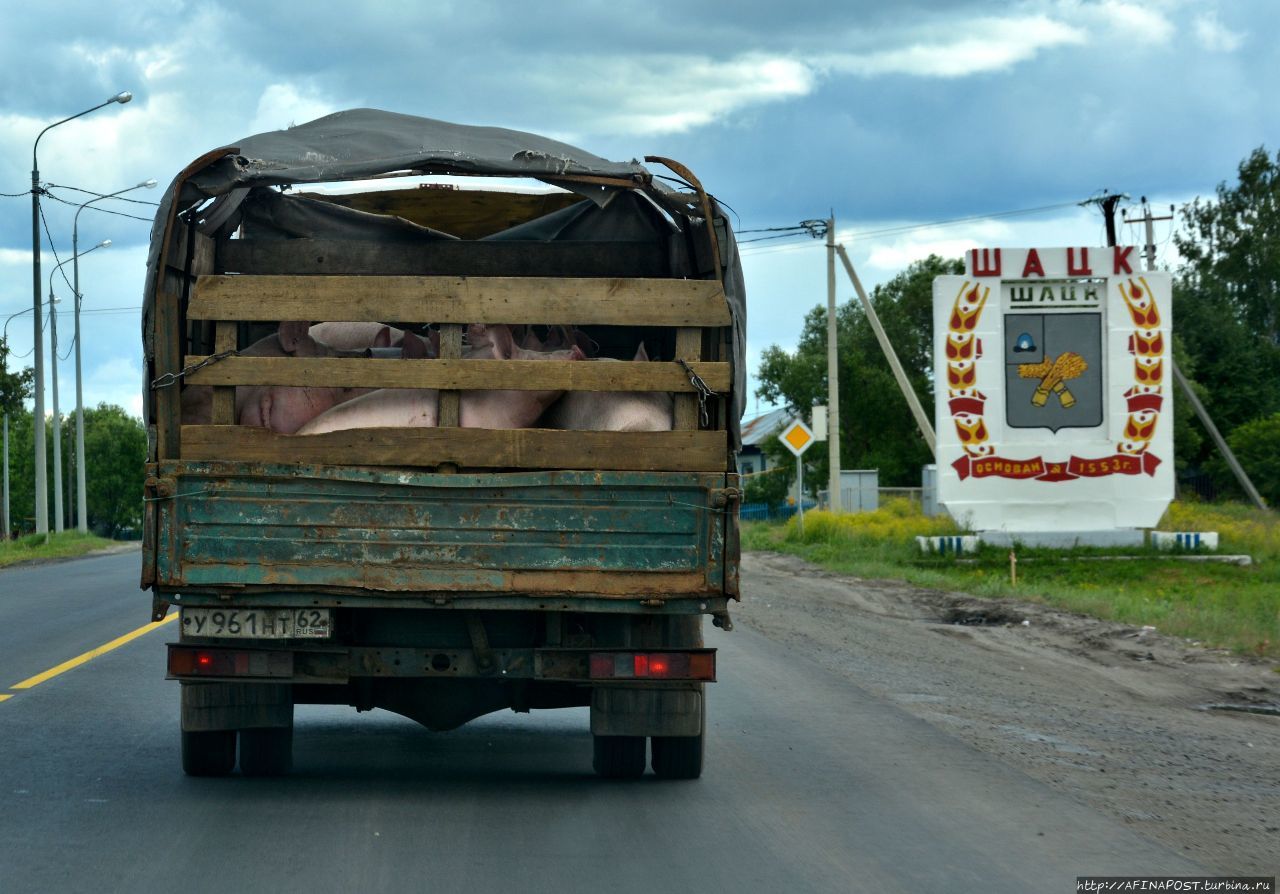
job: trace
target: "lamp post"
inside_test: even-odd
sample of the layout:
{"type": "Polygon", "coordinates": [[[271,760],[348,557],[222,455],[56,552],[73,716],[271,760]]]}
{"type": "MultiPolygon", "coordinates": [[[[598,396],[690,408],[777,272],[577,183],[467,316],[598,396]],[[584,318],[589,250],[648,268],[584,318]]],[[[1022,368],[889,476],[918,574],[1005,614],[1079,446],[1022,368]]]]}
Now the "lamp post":
{"type": "Polygon", "coordinates": [[[90,113],[112,103],[127,103],[133,98],[130,92],[121,92],[99,104],[47,126],[38,135],[33,145],[32,162],[32,187],[33,308],[35,395],[34,415],[34,471],[36,532],[42,534],[48,534],[47,472],[45,455],[43,369],[43,343],[41,305],[41,248],[40,225],[40,191],[37,152],[40,139],[52,128],[90,113]]]}
{"type": "MultiPolygon", "coordinates": [[[[2,500],[0,500],[0,521],[3,525],[3,539],[8,540],[11,532],[10,503],[9,435],[9,410],[5,406],[3,417],[3,475],[2,500]]],[[[9,322],[19,315],[29,312],[32,308],[27,308],[10,315],[6,319],[0,341],[3,341],[7,349],[7,331],[9,322]]],[[[0,373],[7,373],[7,350],[4,356],[1,360],[5,361],[0,369],[0,373]]]]}
{"type": "Polygon", "coordinates": [[[80,533],[87,533],[87,508],[83,408],[80,317],[82,298],[80,288],[78,266],[78,219],[80,214],[88,205],[141,188],[155,188],[157,180],[150,179],[109,194],[95,196],[79,206],[73,220],[73,262],[74,326],[76,399],[75,459],[77,508],[77,528],[80,533]]]}
{"type": "MultiPolygon", "coordinates": [[[[55,531],[60,532],[64,530],[64,511],[61,452],[61,426],[59,404],[56,305],[60,301],[55,296],[53,290],[53,279],[59,269],[67,263],[77,262],[80,255],[74,253],[72,257],[60,263],[51,271],[49,279],[49,299],[50,333],[52,357],[52,391],[54,442],[53,446],[54,460],[54,487],[55,531]]],[[[86,255],[100,248],[108,247],[112,240],[106,239],[81,254],[86,255]]]]}

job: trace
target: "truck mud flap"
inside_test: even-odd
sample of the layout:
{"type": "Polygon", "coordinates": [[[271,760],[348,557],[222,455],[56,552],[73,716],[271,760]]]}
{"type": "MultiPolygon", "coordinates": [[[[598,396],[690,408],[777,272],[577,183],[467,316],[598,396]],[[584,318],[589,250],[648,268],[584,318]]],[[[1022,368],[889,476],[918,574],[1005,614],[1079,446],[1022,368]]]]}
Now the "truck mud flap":
{"type": "Polygon", "coordinates": [[[596,687],[592,692],[590,720],[591,732],[598,736],[666,736],[689,737],[701,734],[703,693],[700,685],[686,689],[669,689],[596,687]]]}

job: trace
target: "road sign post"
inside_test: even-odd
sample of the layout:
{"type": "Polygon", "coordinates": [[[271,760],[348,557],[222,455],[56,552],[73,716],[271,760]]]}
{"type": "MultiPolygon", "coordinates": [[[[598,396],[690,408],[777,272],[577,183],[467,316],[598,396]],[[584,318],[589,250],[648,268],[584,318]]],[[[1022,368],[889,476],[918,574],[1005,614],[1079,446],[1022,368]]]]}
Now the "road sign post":
{"type": "Polygon", "coordinates": [[[797,464],[797,509],[801,534],[803,534],[803,466],[802,455],[816,440],[813,432],[801,419],[797,418],[791,421],[778,436],[779,440],[795,455],[797,464]]]}

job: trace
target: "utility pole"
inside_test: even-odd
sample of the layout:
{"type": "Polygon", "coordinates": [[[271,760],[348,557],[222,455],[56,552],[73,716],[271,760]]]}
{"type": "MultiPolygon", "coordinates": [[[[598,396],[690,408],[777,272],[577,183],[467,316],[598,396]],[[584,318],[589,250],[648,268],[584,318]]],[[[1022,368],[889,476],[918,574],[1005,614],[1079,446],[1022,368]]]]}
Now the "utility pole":
{"type": "MultiPolygon", "coordinates": [[[[1144,225],[1146,243],[1144,247],[1144,254],[1147,270],[1154,270],[1156,265],[1156,248],[1154,234],[1154,221],[1173,220],[1173,206],[1171,205],[1169,215],[1154,217],[1147,199],[1144,195],[1140,200],[1143,210],[1142,220],[1144,225]]],[[[1130,218],[1124,215],[1122,220],[1126,223],[1135,223],[1140,218],[1130,218]]]]}
{"type": "Polygon", "coordinates": [[[1105,191],[1103,195],[1092,198],[1079,204],[1084,205],[1097,205],[1102,212],[1106,229],[1107,245],[1114,246],[1118,243],[1115,223],[1115,215],[1119,202],[1123,199],[1127,199],[1129,195],[1112,193],[1105,191]]]}
{"type": "Polygon", "coordinates": [[[828,376],[828,422],[827,430],[829,458],[829,508],[832,513],[842,512],[840,478],[841,462],[837,343],[835,222],[833,212],[826,222],[827,272],[827,342],[828,376]]]}

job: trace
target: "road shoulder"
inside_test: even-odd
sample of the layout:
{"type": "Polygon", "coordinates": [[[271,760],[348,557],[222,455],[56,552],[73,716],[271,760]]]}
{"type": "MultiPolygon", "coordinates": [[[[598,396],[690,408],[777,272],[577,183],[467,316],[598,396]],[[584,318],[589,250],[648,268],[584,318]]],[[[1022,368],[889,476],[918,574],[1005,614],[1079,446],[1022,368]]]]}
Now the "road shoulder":
{"type": "Polygon", "coordinates": [[[790,555],[754,552],[743,555],[744,598],[735,618],[983,751],[1116,818],[1138,831],[1224,873],[1276,874],[1275,844],[1280,827],[1280,717],[1210,709],[1209,705],[1265,705],[1280,702],[1280,679],[1267,664],[1199,648],[1155,631],[1086,618],[1032,603],[983,599],[911,586],[900,581],[868,580],[831,573],[790,555]]]}

